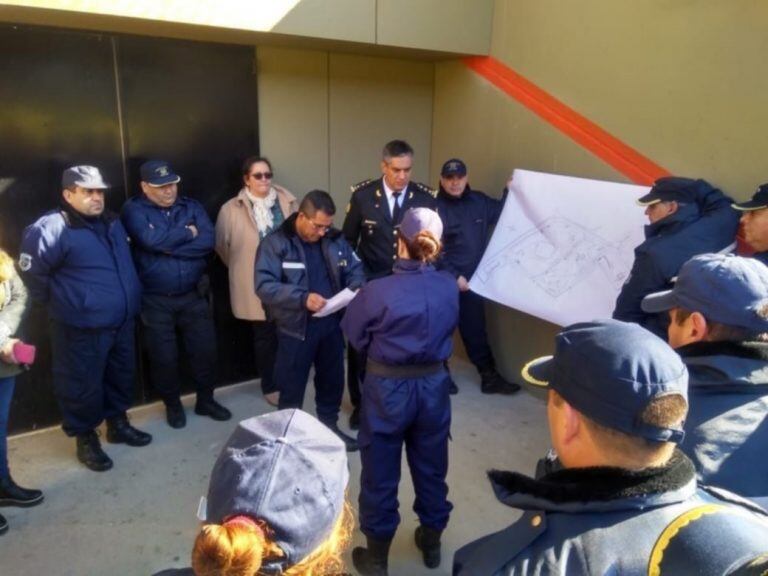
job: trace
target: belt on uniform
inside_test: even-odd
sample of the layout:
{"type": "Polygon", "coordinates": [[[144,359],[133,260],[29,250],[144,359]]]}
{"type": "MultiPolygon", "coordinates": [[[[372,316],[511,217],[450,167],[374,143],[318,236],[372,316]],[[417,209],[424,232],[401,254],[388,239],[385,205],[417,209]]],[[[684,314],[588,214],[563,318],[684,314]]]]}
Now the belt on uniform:
{"type": "Polygon", "coordinates": [[[385,364],[372,359],[368,357],[366,367],[366,373],[381,377],[392,378],[417,378],[429,376],[437,373],[445,369],[444,363],[440,362],[425,364],[393,365],[385,364]]]}

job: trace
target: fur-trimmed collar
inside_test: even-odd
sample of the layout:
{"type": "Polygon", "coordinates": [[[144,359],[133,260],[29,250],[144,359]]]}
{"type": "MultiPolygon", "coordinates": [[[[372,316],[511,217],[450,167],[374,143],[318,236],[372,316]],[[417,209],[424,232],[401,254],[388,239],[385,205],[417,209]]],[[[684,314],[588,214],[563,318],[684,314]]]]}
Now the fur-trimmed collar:
{"type": "Polygon", "coordinates": [[[689,358],[707,356],[731,356],[741,358],[746,358],[756,360],[768,361],[768,343],[748,341],[740,342],[716,341],[701,341],[682,346],[676,350],[682,358],[689,358]]]}
{"type": "Polygon", "coordinates": [[[695,470],[691,461],[677,448],[668,463],[663,466],[634,471],[611,467],[598,467],[561,469],[546,475],[537,480],[515,472],[492,470],[487,473],[498,498],[502,501],[515,494],[525,494],[557,504],[591,502],[601,502],[646,496],[674,491],[683,488],[695,478],[695,470]]]}

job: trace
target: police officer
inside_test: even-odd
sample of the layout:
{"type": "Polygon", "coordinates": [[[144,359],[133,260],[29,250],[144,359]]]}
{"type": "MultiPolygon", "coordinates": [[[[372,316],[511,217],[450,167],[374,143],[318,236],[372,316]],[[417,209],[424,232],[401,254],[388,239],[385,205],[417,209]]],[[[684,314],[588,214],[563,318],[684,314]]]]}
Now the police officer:
{"type": "Polygon", "coordinates": [[[768,441],[768,291],[768,267],[755,259],[730,255],[708,254],[694,257],[683,265],[672,290],[647,296],[642,303],[644,311],[657,313],[669,311],[668,341],[686,363],[690,376],[690,410],[685,424],[686,439],[681,447],[693,461],[703,482],[729,489],[739,494],[768,504],[768,462],[763,455],[768,441]]]}
{"type": "MultiPolygon", "coordinates": [[[[512,394],[521,389],[519,385],[505,380],[497,371],[494,356],[489,344],[486,329],[484,299],[469,289],[469,280],[474,273],[485,251],[491,229],[498,222],[505,200],[494,199],[479,191],[472,189],[468,183],[467,167],[462,160],[453,158],[447,161],[442,166],[437,200],[438,210],[445,226],[443,255],[438,266],[455,276],[460,292],[459,332],[469,357],[481,376],[481,389],[484,394],[512,394]]],[[[452,380],[452,392],[458,390],[452,380]]]]}
{"type": "Polygon", "coordinates": [[[547,410],[551,439],[563,468],[536,480],[514,472],[491,471],[489,475],[497,496],[506,505],[524,510],[523,517],[507,528],[459,549],[454,558],[454,575],[599,574],[645,575],[688,574],[721,575],[768,552],[768,512],[724,490],[698,486],[692,462],[675,447],[682,441],[687,405],[687,372],[684,363],[666,343],[636,324],[605,320],[568,326],[557,336],[554,357],[541,358],[526,365],[523,376],[532,384],[549,387],[547,410]]]}
{"type": "Polygon", "coordinates": [[[164,160],[150,160],[140,167],[142,194],[127,201],[122,212],[122,220],[133,242],[135,263],[143,286],[141,318],[145,345],[148,351],[151,381],[165,403],[167,423],[174,429],[186,426],[186,416],[180,400],[177,331],[181,334],[197,395],[195,413],[221,421],[231,419],[231,412],[213,399],[217,358],[215,329],[208,302],[208,278],[205,274],[208,259],[212,252],[215,240],[214,228],[202,205],[194,199],[178,195],[179,177],[164,160]]]}
{"type": "Polygon", "coordinates": [[[698,254],[731,250],[739,220],[731,208],[732,200],[705,181],[678,177],[665,177],[657,180],[648,194],[637,200],[644,208],[650,223],[645,229],[646,240],[635,248],[635,259],[630,273],[617,299],[613,317],[619,320],[639,323],[664,339],[668,320],[665,315],[646,314],[641,307],[641,301],[648,294],[669,288],[683,263],[698,254]]]}
{"type": "MultiPolygon", "coordinates": [[[[381,168],[382,178],[360,182],[351,188],[352,194],[342,229],[344,236],[362,260],[366,279],[379,278],[390,274],[397,255],[397,230],[403,213],[411,207],[436,208],[435,191],[420,183],[411,182],[414,151],[408,143],[402,140],[392,140],[385,145],[382,152],[381,168]]],[[[364,376],[364,358],[359,358],[350,347],[348,357],[348,374],[347,378],[351,401],[354,408],[350,418],[350,426],[355,430],[359,422],[360,391],[359,384],[364,376]]]]}
{"type": "Polygon", "coordinates": [[[91,470],[102,471],[112,468],[113,462],[102,449],[95,429],[107,419],[107,442],[141,446],[151,443],[151,436],[130,425],[126,412],[132,401],[135,369],[134,318],[140,308],[141,286],[132,261],[126,232],[117,215],[105,211],[104,192],[108,187],[98,169],[92,166],[75,166],[64,171],[62,177],[62,202],[60,208],[48,212],[24,230],[19,264],[30,292],[35,299],[48,305],[51,328],[54,391],[63,417],[62,427],[67,435],[76,437],[78,459],[91,470]]]}
{"type": "Polygon", "coordinates": [[[759,186],[752,198],[745,202],[732,204],[732,207],[741,213],[740,221],[744,240],[756,251],[752,256],[768,266],[768,183],[759,186]]]}
{"type": "Polygon", "coordinates": [[[278,346],[274,369],[275,377],[280,383],[279,409],[302,408],[310,367],[315,366],[316,407],[318,419],[332,430],[345,442],[348,451],[357,450],[357,442],[338,428],[337,422],[344,389],[344,340],[339,324],[339,313],[318,317],[313,315],[324,307],[327,300],[345,288],[355,290],[363,284],[364,276],[361,263],[339,230],[333,228],[334,203],[327,191],[313,190],[306,195],[299,205],[299,211],[286,219],[282,225],[263,239],[258,248],[255,270],[256,293],[266,308],[267,317],[275,322],[278,330],[278,346]]]}
{"type": "Polygon", "coordinates": [[[452,349],[452,336],[458,321],[458,288],[452,275],[432,267],[440,252],[443,225],[436,211],[415,207],[404,214],[398,233],[398,255],[392,275],[367,283],[350,304],[341,324],[351,346],[367,355],[366,377],[362,389],[361,421],[359,437],[362,465],[359,504],[361,529],[367,539],[367,547],[353,549],[353,561],[358,571],[367,576],[386,576],[389,548],[399,523],[397,488],[400,477],[401,452],[404,443],[416,495],[414,507],[420,522],[415,537],[427,567],[436,568],[440,563],[440,539],[453,505],[447,500],[448,439],[451,417],[449,390],[450,377],[445,366],[452,349]]]}

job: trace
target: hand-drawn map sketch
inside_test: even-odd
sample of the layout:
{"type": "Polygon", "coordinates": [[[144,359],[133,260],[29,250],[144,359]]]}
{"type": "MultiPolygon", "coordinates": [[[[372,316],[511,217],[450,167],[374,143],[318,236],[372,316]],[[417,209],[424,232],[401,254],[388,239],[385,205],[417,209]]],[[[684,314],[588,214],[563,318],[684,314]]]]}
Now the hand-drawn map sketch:
{"type": "Polygon", "coordinates": [[[643,227],[647,223],[643,209],[634,202],[648,191],[647,187],[515,170],[504,209],[484,256],[470,282],[473,291],[498,302],[563,326],[574,322],[610,317],[619,291],[629,272],[634,258],[633,249],[643,241],[643,227]]]}

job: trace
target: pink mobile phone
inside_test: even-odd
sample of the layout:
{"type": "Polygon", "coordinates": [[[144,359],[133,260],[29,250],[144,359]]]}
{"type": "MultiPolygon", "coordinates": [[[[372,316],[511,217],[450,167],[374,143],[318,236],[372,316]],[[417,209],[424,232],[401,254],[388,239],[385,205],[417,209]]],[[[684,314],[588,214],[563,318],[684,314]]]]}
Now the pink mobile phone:
{"type": "Polygon", "coordinates": [[[34,363],[36,352],[36,346],[20,342],[16,342],[13,347],[13,354],[19,364],[27,365],[31,365],[34,363]]]}

